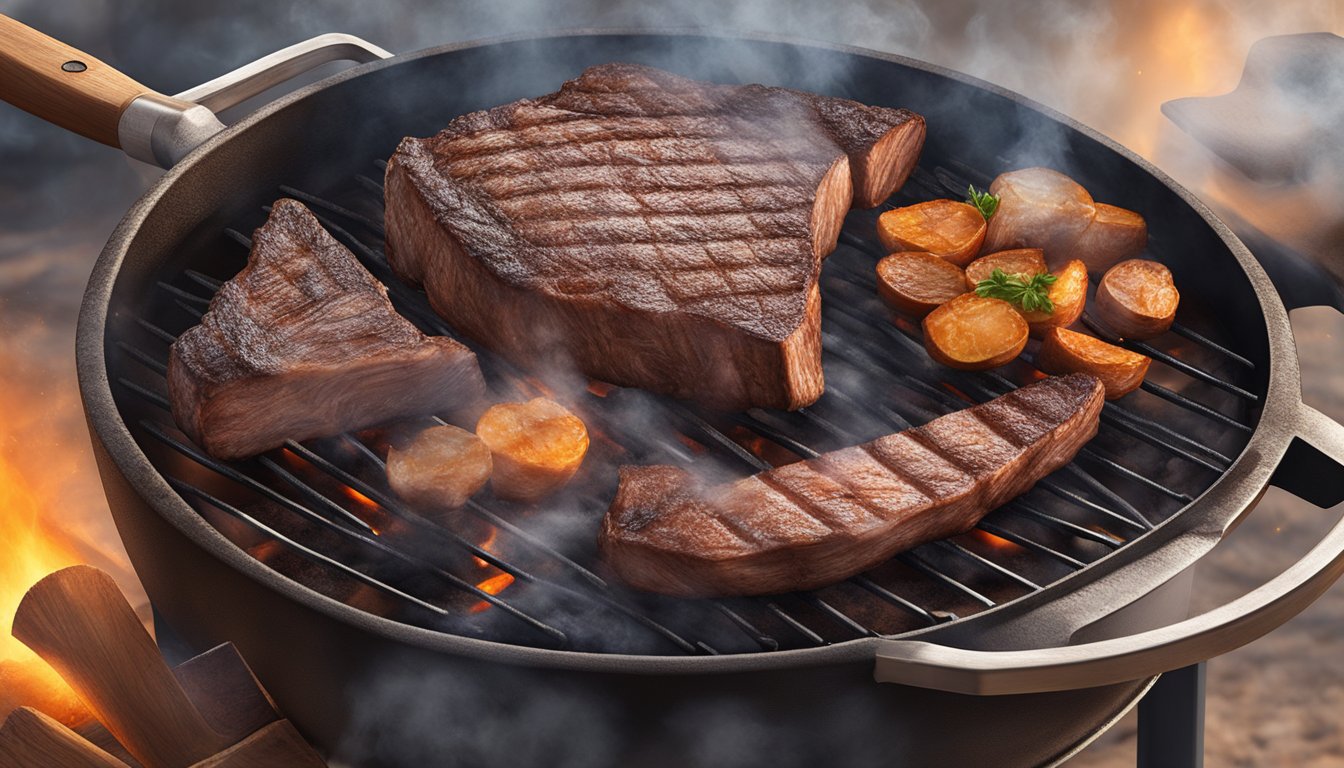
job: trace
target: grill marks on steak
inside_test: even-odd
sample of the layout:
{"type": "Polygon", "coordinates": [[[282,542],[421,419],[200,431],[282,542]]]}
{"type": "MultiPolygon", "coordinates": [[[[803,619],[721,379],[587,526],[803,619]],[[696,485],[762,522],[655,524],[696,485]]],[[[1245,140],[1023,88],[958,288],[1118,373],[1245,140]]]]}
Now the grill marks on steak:
{"type": "Polygon", "coordinates": [[[286,440],[328,436],[407,416],[448,411],[474,404],[484,393],[484,383],[474,352],[446,337],[427,337],[393,310],[383,285],[372,277],[347,249],[332,238],[307,208],[295,200],[277,201],[266,223],[255,232],[247,266],[221,287],[199,325],[184,332],[171,346],[167,378],[173,415],[182,430],[216,458],[239,459],[282,445],[286,440]]]}
{"type": "Polygon", "coordinates": [[[987,513],[1028,490],[1039,479],[1068,463],[1079,449],[1095,435],[1104,398],[1101,382],[1088,374],[1077,374],[1043,380],[982,404],[934,419],[925,425],[808,460],[786,465],[717,488],[698,488],[689,472],[668,466],[622,467],[618,492],[604,520],[598,541],[605,559],[626,582],[644,590],[686,596],[769,594],[818,588],[860,573],[913,546],[967,531],[987,513]]]}
{"type": "Polygon", "coordinates": [[[462,116],[432,139],[405,139],[389,163],[386,180],[388,259],[400,276],[424,285],[432,304],[455,328],[526,365],[556,357],[596,378],[727,407],[799,407],[815,400],[823,390],[820,356],[818,275],[822,258],[833,249],[850,202],[870,207],[888,196],[912,170],[924,137],[923,119],[909,112],[763,86],[716,86],[636,65],[610,64],[588,69],[556,93],[462,116]]]}

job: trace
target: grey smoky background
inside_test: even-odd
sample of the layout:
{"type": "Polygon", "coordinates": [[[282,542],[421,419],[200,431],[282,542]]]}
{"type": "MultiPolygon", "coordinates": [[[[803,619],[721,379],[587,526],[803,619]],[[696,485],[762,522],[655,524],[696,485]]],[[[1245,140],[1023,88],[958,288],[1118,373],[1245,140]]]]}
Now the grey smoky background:
{"type": "MultiPolygon", "coordinates": [[[[1217,95],[1235,88],[1250,45],[1267,36],[1308,32],[1344,33],[1344,9],[1337,0],[1217,0],[947,1],[637,2],[594,0],[311,2],[244,0],[237,2],[24,0],[0,3],[1,11],[90,53],[156,90],[174,94],[284,46],[324,32],[351,32],[397,53],[463,40],[579,28],[703,28],[716,33],[761,33],[868,48],[919,58],[1018,91],[1106,133],[1163,168],[1213,204],[1317,259],[1344,261],[1337,179],[1325,164],[1329,148],[1304,147],[1311,184],[1266,186],[1243,178],[1165,120],[1158,107],[1172,98],[1217,95]]],[[[88,271],[115,223],[159,172],[4,105],[0,110],[0,457],[39,482],[60,525],[81,542],[90,561],[115,572],[126,589],[135,588],[94,469],[74,377],[74,324],[88,271]]],[[[1210,663],[1207,740],[1210,765],[1344,765],[1344,640],[1344,590],[1335,589],[1287,627],[1210,663]]],[[[1274,490],[1199,576],[1196,610],[1206,609],[1251,590],[1305,552],[1338,517],[1274,490]]],[[[1344,419],[1344,321],[1330,309],[1295,313],[1310,403],[1344,419]]],[[[1070,763],[1079,766],[1133,765],[1135,720],[1132,715],[1070,763]]],[[[749,717],[739,729],[709,733],[687,760],[739,764],[736,742],[753,738],[749,717]]],[[[431,712],[422,719],[363,720],[347,746],[351,756],[377,756],[385,746],[376,736],[388,722],[432,723],[431,712]]],[[[371,692],[394,714],[416,711],[392,670],[371,692]]],[[[436,732],[428,746],[472,755],[479,735],[436,732]]],[[[579,729],[589,746],[566,757],[575,765],[602,760],[604,733],[579,729]]],[[[552,691],[523,706],[525,722],[545,722],[551,710],[552,691]]],[[[334,64],[311,77],[339,70],[334,64]]]]}

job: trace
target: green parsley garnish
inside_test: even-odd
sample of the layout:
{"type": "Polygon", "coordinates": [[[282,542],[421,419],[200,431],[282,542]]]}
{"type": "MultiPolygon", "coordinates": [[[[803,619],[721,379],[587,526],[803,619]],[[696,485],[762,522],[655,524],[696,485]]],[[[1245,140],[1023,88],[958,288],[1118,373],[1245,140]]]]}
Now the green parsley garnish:
{"type": "Polygon", "coordinates": [[[1058,280],[1055,275],[1045,272],[1036,274],[1027,279],[1020,275],[1004,273],[1001,269],[995,268],[989,278],[978,282],[975,293],[982,297],[998,298],[1018,305],[1027,311],[1043,311],[1051,314],[1055,307],[1049,297],[1049,287],[1058,280]]]}
{"type": "Polygon", "coordinates": [[[977,208],[984,218],[988,220],[994,215],[997,210],[1000,201],[1000,197],[992,194],[987,191],[983,192],[978,191],[973,185],[969,185],[968,190],[967,203],[977,208]]]}

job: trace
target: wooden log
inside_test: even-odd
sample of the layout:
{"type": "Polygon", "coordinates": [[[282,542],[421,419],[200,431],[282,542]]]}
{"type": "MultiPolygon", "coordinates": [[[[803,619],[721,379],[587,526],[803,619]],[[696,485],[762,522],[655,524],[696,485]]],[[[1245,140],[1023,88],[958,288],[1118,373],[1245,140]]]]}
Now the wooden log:
{"type": "Polygon", "coordinates": [[[282,719],[274,704],[232,643],[224,643],[181,664],[173,670],[184,690],[210,726],[230,743],[241,741],[270,723],[282,719]]]}
{"type": "Polygon", "coordinates": [[[127,768],[126,764],[91,743],[60,723],[36,710],[26,706],[15,709],[0,728],[0,764],[6,768],[51,768],[56,765],[62,768],[127,768]]]}
{"type": "Polygon", "coordinates": [[[49,575],[29,590],[16,612],[12,634],[40,655],[62,675],[89,705],[90,710],[145,768],[186,768],[229,748],[233,744],[209,726],[162,658],[156,646],[110,577],[90,566],[73,566],[49,575]]]}
{"type": "Polygon", "coordinates": [[[229,749],[191,767],[197,768],[326,768],[326,764],[288,720],[278,720],[264,727],[229,749]]]}

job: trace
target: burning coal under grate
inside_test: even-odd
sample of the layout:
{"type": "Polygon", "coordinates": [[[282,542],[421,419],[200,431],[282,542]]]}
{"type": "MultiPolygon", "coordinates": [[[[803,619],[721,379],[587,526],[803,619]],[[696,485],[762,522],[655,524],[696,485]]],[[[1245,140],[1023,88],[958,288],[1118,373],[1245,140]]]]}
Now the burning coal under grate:
{"type": "MultiPolygon", "coordinates": [[[[119,403],[143,449],[172,485],[209,523],[254,557],[298,582],[367,612],[436,630],[515,644],[589,651],[653,654],[716,654],[807,647],[876,635],[895,635],[972,614],[1040,589],[1127,544],[1176,513],[1213,483],[1245,445],[1258,411],[1257,385],[1263,373],[1218,336],[1214,308],[1184,305],[1172,333],[1146,344],[1126,344],[1156,361],[1141,391],[1104,407],[1100,434],[1069,464],[962,536],[915,548],[862,575],[820,590],[762,598],[684,600],[637,593],[603,577],[595,543],[597,526],[612,496],[619,464],[668,463],[728,478],[855,444],[994,397],[1041,376],[1022,359],[996,372],[971,374],[943,368],[927,358],[916,326],[893,318],[875,294],[873,264],[884,254],[874,238],[876,210],[852,212],[822,275],[825,396],[798,412],[713,413],[634,390],[563,376],[538,379],[473,344],[495,397],[504,399],[551,395],[567,404],[586,421],[594,442],[585,466],[567,489],[538,506],[524,507],[497,500],[486,491],[453,515],[427,518],[398,500],[384,481],[389,430],[377,429],[295,444],[243,462],[219,463],[196,447],[174,427],[163,392],[168,344],[203,315],[216,288],[244,264],[250,240],[234,228],[214,237],[216,275],[188,268],[161,289],[114,352],[119,403]]],[[[382,254],[382,186],[361,174],[318,196],[289,186],[277,191],[309,204],[325,226],[386,284],[396,309],[427,333],[456,336],[430,309],[423,294],[395,280],[382,254]]],[[[984,188],[989,178],[952,162],[926,160],[889,207],[937,197],[959,197],[971,181],[984,188]]],[[[1154,237],[1148,249],[1161,259],[1163,243],[1154,237]]]]}

